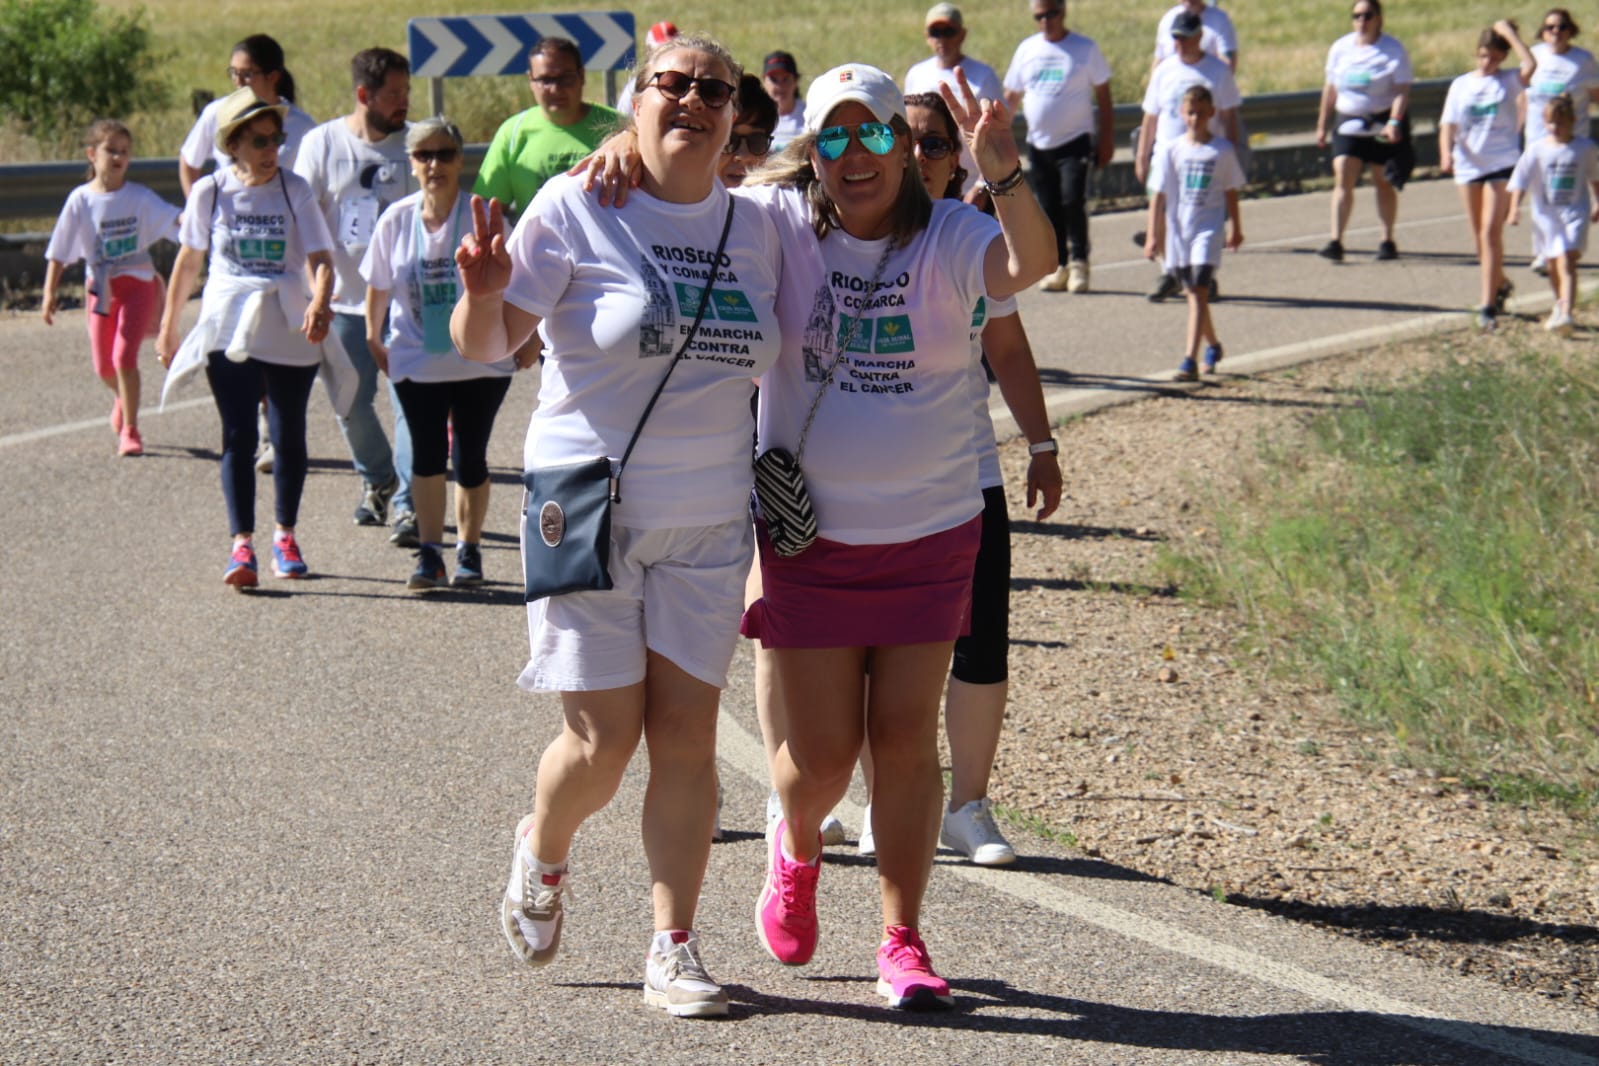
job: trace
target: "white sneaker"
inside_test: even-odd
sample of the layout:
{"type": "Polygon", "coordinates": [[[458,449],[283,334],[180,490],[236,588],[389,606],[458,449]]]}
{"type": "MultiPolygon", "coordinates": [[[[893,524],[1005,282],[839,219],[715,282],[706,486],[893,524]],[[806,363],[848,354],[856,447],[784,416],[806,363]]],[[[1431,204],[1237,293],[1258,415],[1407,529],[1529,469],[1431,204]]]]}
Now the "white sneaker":
{"type": "Polygon", "coordinates": [[[529,965],[542,966],[552,961],[558,951],[563,914],[563,896],[571,896],[571,874],[567,869],[557,874],[541,874],[536,871],[527,838],[534,816],[528,813],[518,824],[512,870],[502,905],[502,929],[514,954],[529,965]]]}
{"type": "Polygon", "coordinates": [[[1551,314],[1545,325],[1546,330],[1562,337],[1570,337],[1574,331],[1574,323],[1572,318],[1568,313],[1557,307],[1551,314]]]}
{"type": "Polygon", "coordinates": [[[671,1015],[681,1017],[726,1016],[729,1009],[728,995],[708,973],[699,958],[697,935],[691,931],[664,931],[655,934],[647,957],[644,990],[644,1003],[666,1010],[671,1015]]]}
{"type": "Polygon", "coordinates": [[[863,811],[862,826],[857,845],[857,853],[863,857],[875,857],[875,834],[873,829],[871,804],[867,804],[863,811]]]}
{"type": "Polygon", "coordinates": [[[1048,292],[1056,292],[1067,291],[1071,282],[1071,275],[1067,266],[1059,266],[1057,270],[1038,283],[1038,290],[1048,292]]]}
{"type": "Polygon", "coordinates": [[[1016,861],[1016,852],[1000,832],[992,816],[990,799],[986,797],[969,802],[955,811],[944,813],[940,838],[943,844],[961,853],[976,864],[986,866],[1007,865],[1016,861]]]}
{"type": "Polygon", "coordinates": [[[1085,293],[1089,291],[1090,268],[1087,260],[1073,260],[1067,266],[1068,278],[1066,289],[1069,293],[1078,294],[1085,293]]]}
{"type": "MultiPolygon", "coordinates": [[[[842,821],[832,814],[828,814],[823,820],[820,829],[823,846],[836,846],[844,844],[847,839],[847,833],[842,821]]],[[[783,817],[781,801],[776,791],[772,790],[769,794],[766,811],[766,819],[767,823],[766,834],[769,838],[775,826],[783,817]]]]}

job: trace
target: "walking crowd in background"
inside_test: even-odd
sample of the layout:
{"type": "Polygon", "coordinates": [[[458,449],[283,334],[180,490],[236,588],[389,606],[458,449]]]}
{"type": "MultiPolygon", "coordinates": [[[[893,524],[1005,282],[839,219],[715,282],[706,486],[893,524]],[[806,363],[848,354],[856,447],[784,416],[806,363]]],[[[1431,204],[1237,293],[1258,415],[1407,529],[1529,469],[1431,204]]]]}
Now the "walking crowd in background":
{"type": "MultiPolygon", "coordinates": [[[[804,81],[794,53],[773,49],[749,72],[712,37],[656,22],[616,109],[585,99],[584,53],[574,41],[544,37],[527,54],[532,105],[500,125],[469,188],[461,132],[443,115],[412,121],[406,56],[378,46],[352,56],[350,112],[318,125],[298,107],[283,47],[263,33],[242,38],[227,58],[234,90],[203,109],[180,150],[182,212],[126,178],[133,145],[126,125],[101,119],[85,135],[89,180],[66,201],[48,249],[43,320],[55,321],[65,267],[84,259],[93,368],[109,389],[119,455],[141,454],[139,349],[149,336],[167,373],[164,393],[203,370],[221,423],[220,479],[230,537],[222,580],[241,590],[258,585],[256,474],[273,481],[272,575],[294,580],[312,571],[297,537],[311,390],[323,378],[355,473],[353,521],[416,553],[409,590],[483,585],[491,433],[517,372],[541,363],[538,403],[525,436],[524,551],[529,590],[549,549],[586,534],[580,511],[535,487],[597,461],[605,498],[594,534],[600,573],[526,602],[530,652],[521,687],[558,694],[562,729],[537,760],[532,811],[518,823],[500,917],[512,952],[533,966],[558,958],[579,826],[611,800],[641,739],[649,755],[641,844],[651,872],[654,932],[645,956],[645,1001],[682,1017],[727,1014],[728,995],[706,968],[694,919],[712,841],[722,834],[715,752],[717,706],[741,634],[755,643],[757,708],[771,781],[755,933],[779,963],[807,964],[820,936],[816,902],[824,849],[849,839],[834,811],[860,764],[870,801],[856,841],[881,875],[877,991],[895,1008],[943,1010],[955,1002],[924,941],[922,902],[939,842],[978,865],[1016,861],[986,796],[1006,710],[1010,523],[988,403],[995,383],[1029,445],[1024,504],[1041,521],[1059,507],[1064,480],[1017,292],[1091,294],[1090,187],[1115,152],[1110,67],[1094,40],[1068,27],[1063,0],[1028,0],[1032,26],[1002,72],[965,53],[966,16],[941,1],[923,19],[929,56],[903,76],[851,62],[804,81]],[[169,282],[154,271],[149,248],[164,238],[181,246],[169,282]],[[946,796],[938,753],[941,720],[953,771],[946,796]],[[198,323],[179,322],[204,273],[198,323]],[[1026,117],[1025,163],[1010,129],[1016,111],[1026,117]]],[[[1460,187],[1480,268],[1477,324],[1491,330],[1507,299],[1503,227],[1531,214],[1534,252],[1557,298],[1546,327],[1571,332],[1576,272],[1599,201],[1599,152],[1584,133],[1599,74],[1568,10],[1551,9],[1530,48],[1507,19],[1481,31],[1473,69],[1453,82],[1439,125],[1441,167],[1460,187]]],[[[1244,243],[1240,198],[1249,164],[1234,24],[1220,7],[1184,0],[1159,19],[1132,158],[1150,199],[1143,253],[1160,266],[1150,300],[1184,294],[1188,311],[1177,380],[1216,372],[1225,352],[1213,316],[1223,251],[1244,243]]],[[[1370,175],[1383,231],[1375,259],[1397,260],[1397,200],[1414,167],[1409,54],[1384,28],[1380,0],[1353,0],[1350,31],[1331,46],[1315,136],[1332,156],[1331,234],[1320,256],[1339,262],[1359,178],[1370,175]]]]}

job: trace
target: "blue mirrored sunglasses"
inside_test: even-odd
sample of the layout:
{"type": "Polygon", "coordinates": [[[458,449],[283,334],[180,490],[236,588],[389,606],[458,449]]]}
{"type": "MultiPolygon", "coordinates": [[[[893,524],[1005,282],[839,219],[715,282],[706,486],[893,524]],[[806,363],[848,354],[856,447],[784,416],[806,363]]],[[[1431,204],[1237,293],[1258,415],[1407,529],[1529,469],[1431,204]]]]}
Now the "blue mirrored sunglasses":
{"type": "Polygon", "coordinates": [[[867,122],[852,126],[839,125],[823,128],[817,133],[816,144],[818,152],[826,161],[834,161],[841,157],[847,149],[853,135],[873,155],[885,156],[893,149],[895,137],[894,132],[888,124],[877,122],[867,122]]]}

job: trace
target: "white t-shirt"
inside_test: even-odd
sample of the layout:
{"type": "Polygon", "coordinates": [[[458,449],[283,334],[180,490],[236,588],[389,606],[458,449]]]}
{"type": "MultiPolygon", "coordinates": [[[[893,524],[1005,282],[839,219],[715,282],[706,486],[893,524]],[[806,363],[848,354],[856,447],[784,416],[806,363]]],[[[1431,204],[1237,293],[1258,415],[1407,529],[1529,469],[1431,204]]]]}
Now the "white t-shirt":
{"type": "Polygon", "coordinates": [[[284,290],[279,299],[269,302],[260,322],[248,330],[257,338],[250,348],[252,357],[284,365],[312,365],[320,362],[320,353],[298,331],[303,322],[289,319],[287,307],[304,307],[308,296],[305,268],[308,253],[331,250],[331,238],[308,185],[299,177],[280,169],[274,179],[259,185],[245,185],[230,166],[201,177],[193,187],[182,216],[179,241],[186,247],[209,251],[208,271],[201,316],[225,319],[224,335],[234,335],[238,304],[246,294],[266,286],[284,290]]]}
{"type": "MultiPolygon", "coordinates": [[[[904,82],[905,96],[921,93],[937,93],[941,84],[948,83],[954,90],[957,85],[955,68],[943,68],[935,56],[910,67],[904,82]]],[[[969,85],[977,99],[998,100],[1003,99],[1004,87],[993,68],[970,57],[964,57],[958,66],[966,75],[969,85]]],[[[962,187],[963,194],[970,192],[980,180],[980,174],[963,137],[956,137],[961,164],[967,175],[962,187]]]]}
{"type": "Polygon", "coordinates": [[[1592,90],[1599,85],[1599,67],[1590,51],[1572,45],[1564,54],[1556,54],[1546,43],[1533,45],[1532,51],[1537,61],[1537,69],[1526,91],[1528,97],[1525,127],[1525,144],[1532,145],[1549,133],[1542,114],[1549,100],[1563,93],[1569,93],[1575,106],[1576,130],[1585,132],[1589,127],[1589,108],[1592,90]]]}
{"type": "Polygon", "coordinates": [[[88,184],[76,187],[70,194],[55,224],[45,258],[68,265],[86,259],[90,279],[128,276],[151,281],[155,274],[148,247],[161,238],[178,238],[176,222],[180,212],[146,186],[127,181],[113,192],[97,192],[88,184]]]}
{"type": "Polygon", "coordinates": [[[1516,103],[1524,90],[1517,70],[1500,70],[1491,76],[1483,76],[1474,71],[1456,78],[1449,87],[1440,122],[1456,126],[1453,155],[1455,182],[1462,185],[1482,176],[1514,167],[1520,156],[1519,124],[1516,103]]]}
{"type": "Polygon", "coordinates": [[[1592,183],[1599,178],[1599,149],[1588,137],[1575,137],[1565,145],[1547,136],[1530,145],[1518,162],[1507,186],[1512,190],[1526,190],[1534,223],[1546,248],[1559,252],[1572,250],[1581,251],[1585,243],[1592,204],[1590,190],[1592,183]]]}
{"type": "MultiPolygon", "coordinates": [[[[508,244],[514,272],[505,300],[543,320],[539,329],[547,350],[537,407],[530,422],[523,455],[527,467],[566,464],[602,454],[619,459],[694,318],[730,200],[719,181],[708,199],[694,204],[668,203],[636,190],[621,209],[603,207],[574,180],[562,175],[545,184],[517,224],[508,244]]],[[[752,485],[750,396],[753,381],[776,361],[781,342],[775,305],[784,259],[775,228],[756,205],[734,197],[736,213],[709,308],[693,343],[663,391],[622,474],[621,503],[614,509],[614,522],[633,528],[677,528],[724,523],[746,514],[752,485]]]]}
{"type": "Polygon", "coordinates": [[[805,131],[805,103],[802,97],[796,99],[794,110],[787,115],[779,114],[772,136],[772,145],[771,150],[774,154],[781,151],[788,143],[805,131]]]}
{"type": "Polygon", "coordinates": [[[450,344],[445,351],[427,351],[426,323],[434,321],[443,341],[448,342],[448,319],[462,289],[454,256],[462,235],[472,231],[473,221],[469,193],[463,190],[457,196],[451,219],[430,233],[420,219],[422,192],[413,193],[390,206],[379,219],[359,269],[367,285],[390,293],[388,346],[390,379],[430,383],[507,376],[516,371],[513,357],[489,364],[467,360],[450,344]]]}
{"type": "Polygon", "coordinates": [[[1335,109],[1340,114],[1364,116],[1384,112],[1390,108],[1398,92],[1413,82],[1413,76],[1408,51],[1394,38],[1384,33],[1370,45],[1362,44],[1357,33],[1351,32],[1338,39],[1329,50],[1325,68],[1326,83],[1336,89],[1335,109]]]}
{"type": "Polygon", "coordinates": [[[956,527],[982,511],[972,430],[972,309],[984,294],[983,252],[1000,233],[996,221],[955,200],[935,200],[928,228],[890,255],[874,293],[868,291],[887,240],[861,241],[837,229],[817,242],[808,205],[797,189],[747,185],[741,192],[764,204],[777,225],[786,252],[778,308],[784,339],[782,355],[761,380],[759,448],[782,447],[795,452],[806,416],[846,333],[849,345],[818,408],[801,461],[822,537],[849,544],[900,543],[956,527]],[[851,333],[848,320],[861,316],[851,333]]]}
{"type": "Polygon", "coordinates": [[[1212,56],[1203,55],[1196,64],[1185,64],[1178,56],[1165,60],[1154,69],[1141,107],[1145,114],[1157,116],[1155,143],[1157,147],[1185,135],[1186,129],[1181,114],[1182,98],[1191,86],[1204,86],[1210,90],[1216,112],[1209,125],[1214,136],[1225,136],[1226,130],[1220,113],[1240,107],[1241,97],[1233,75],[1226,63],[1212,56]]]}
{"type": "Polygon", "coordinates": [[[351,133],[343,116],[313,128],[303,139],[292,169],[310,184],[334,241],[333,255],[335,282],[332,306],[335,311],[348,314],[364,314],[365,285],[361,273],[361,262],[381,213],[416,187],[405,146],[406,130],[397,131],[375,144],[351,133]]]}
{"type": "Polygon", "coordinates": [[[981,297],[975,306],[971,320],[972,368],[970,374],[973,393],[973,407],[975,430],[973,449],[978,458],[978,485],[981,490],[1003,485],[997,443],[990,408],[991,391],[987,375],[981,363],[983,353],[982,332],[989,321],[1018,314],[1017,300],[1013,296],[997,300],[981,297]]]}
{"type": "MultiPolygon", "coordinates": [[[[182,144],[179,154],[181,160],[197,170],[202,168],[207,158],[214,160],[218,169],[231,166],[231,159],[214,144],[218,123],[217,113],[226,97],[215,99],[204,107],[182,144]]],[[[316,126],[315,120],[289,101],[280,99],[280,103],[289,106],[284,118],[285,143],[279,147],[279,165],[287,169],[292,169],[301,140],[316,126]]]]}
{"type": "MultiPolygon", "coordinates": [[[[1238,53],[1237,37],[1231,17],[1218,7],[1208,6],[1199,13],[1202,28],[1201,45],[1202,52],[1224,60],[1238,53]]],[[[1154,54],[1154,60],[1158,63],[1177,53],[1177,49],[1171,31],[1176,18],[1187,8],[1179,3],[1165,13],[1157,27],[1154,54]]]]}
{"type": "Polygon", "coordinates": [[[1111,81],[1111,70],[1094,40],[1070,31],[1063,39],[1051,42],[1041,32],[1024,39],[1016,50],[1004,79],[1004,89],[1023,94],[1022,105],[1028,129],[1027,143],[1042,150],[1058,147],[1082,135],[1096,133],[1096,105],[1095,88],[1111,81]]]}
{"type": "Polygon", "coordinates": [[[1208,143],[1198,143],[1185,136],[1158,148],[1152,158],[1150,191],[1165,195],[1168,263],[1175,266],[1219,265],[1224,244],[1222,236],[1226,221],[1226,193],[1244,186],[1244,174],[1233,145],[1223,137],[1213,137],[1208,143]]]}

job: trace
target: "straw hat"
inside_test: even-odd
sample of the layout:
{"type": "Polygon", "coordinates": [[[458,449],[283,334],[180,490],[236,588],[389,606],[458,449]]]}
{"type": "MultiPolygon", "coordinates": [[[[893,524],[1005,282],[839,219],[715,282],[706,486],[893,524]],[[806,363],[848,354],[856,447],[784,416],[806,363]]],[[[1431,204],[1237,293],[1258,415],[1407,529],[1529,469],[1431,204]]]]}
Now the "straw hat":
{"type": "Polygon", "coordinates": [[[259,100],[248,86],[236,90],[222,100],[217,113],[218,124],[214,139],[217,150],[228,154],[228,142],[239,128],[265,113],[277,113],[281,126],[289,109],[287,103],[268,104],[259,100]]]}

